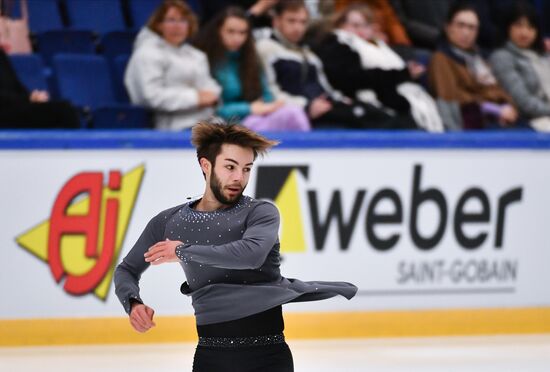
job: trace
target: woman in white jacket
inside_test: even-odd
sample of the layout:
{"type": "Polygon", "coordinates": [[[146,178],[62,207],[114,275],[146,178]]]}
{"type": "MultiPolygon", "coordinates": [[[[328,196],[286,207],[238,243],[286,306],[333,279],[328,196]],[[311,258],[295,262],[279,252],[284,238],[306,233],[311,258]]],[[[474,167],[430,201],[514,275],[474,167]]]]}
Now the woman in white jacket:
{"type": "Polygon", "coordinates": [[[162,3],[153,13],[146,26],[139,32],[134,46],[134,50],[125,73],[125,84],[132,103],[148,107],[154,111],[156,128],[163,130],[184,130],[213,115],[220,91],[220,87],[210,75],[207,55],[185,42],[197,31],[197,21],[195,16],[187,5],[182,0],[170,0],[162,3]]]}

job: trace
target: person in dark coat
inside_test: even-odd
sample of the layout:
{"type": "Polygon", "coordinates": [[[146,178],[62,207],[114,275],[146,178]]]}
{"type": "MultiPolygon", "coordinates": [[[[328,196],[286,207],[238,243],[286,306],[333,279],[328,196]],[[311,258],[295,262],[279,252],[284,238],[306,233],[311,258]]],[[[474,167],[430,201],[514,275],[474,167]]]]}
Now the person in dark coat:
{"type": "Polygon", "coordinates": [[[2,48],[0,48],[0,128],[8,129],[27,129],[78,128],[80,124],[78,114],[74,108],[67,101],[50,101],[48,93],[45,91],[34,90],[30,92],[25,88],[19,79],[8,57],[2,48]]]}

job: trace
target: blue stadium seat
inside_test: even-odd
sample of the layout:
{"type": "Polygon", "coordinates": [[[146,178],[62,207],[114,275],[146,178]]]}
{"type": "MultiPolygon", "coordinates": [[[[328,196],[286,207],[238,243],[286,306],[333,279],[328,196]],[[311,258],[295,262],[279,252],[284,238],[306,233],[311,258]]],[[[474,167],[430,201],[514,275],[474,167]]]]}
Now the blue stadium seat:
{"type": "Polygon", "coordinates": [[[64,27],[60,11],[58,0],[29,0],[28,2],[29,21],[29,25],[31,33],[37,33],[52,30],[61,29],[64,27]]]}
{"type": "Polygon", "coordinates": [[[111,31],[127,29],[126,28],[120,0],[65,0],[67,12],[71,28],[91,30],[99,34],[103,34],[111,31]]]}
{"type": "Polygon", "coordinates": [[[54,30],[40,33],[36,35],[38,51],[42,56],[47,65],[51,65],[52,58],[55,54],[64,53],[94,54],[96,48],[94,40],[94,36],[91,31],[83,30],[54,30]]]}
{"type": "Polygon", "coordinates": [[[10,58],[12,64],[16,72],[18,77],[26,88],[30,91],[35,90],[42,90],[49,91],[45,74],[44,66],[41,56],[34,54],[26,54],[24,55],[11,55],[10,58]]]}
{"type": "MultiPolygon", "coordinates": [[[[133,29],[138,30],[143,27],[155,9],[161,4],[163,0],[128,0],[129,13],[131,18],[133,29]]],[[[186,2],[197,15],[201,14],[200,4],[200,0],[186,0],[186,2]]]]}
{"type": "Polygon", "coordinates": [[[196,15],[200,17],[200,16],[202,13],[200,2],[202,0],[186,0],[186,2],[191,8],[196,15]]]}
{"type": "Polygon", "coordinates": [[[129,103],[130,101],[124,83],[124,76],[127,65],[131,55],[120,55],[115,57],[112,69],[113,82],[115,91],[115,95],[118,102],[125,103],[129,103]]]}
{"type": "Polygon", "coordinates": [[[129,9],[129,13],[132,21],[133,29],[139,29],[144,26],[147,21],[153,12],[162,2],[162,0],[130,0],[128,5],[129,9]]]}
{"type": "Polygon", "coordinates": [[[115,102],[112,84],[110,77],[108,65],[104,57],[96,55],[59,54],[53,57],[53,66],[60,95],[63,98],[69,100],[78,106],[92,109],[115,102]]]}
{"type": "Polygon", "coordinates": [[[136,31],[112,31],[102,36],[100,40],[100,46],[102,53],[111,63],[117,56],[122,55],[127,55],[132,53],[133,45],[136,35],[136,31]]]}
{"type": "Polygon", "coordinates": [[[70,101],[75,105],[83,109],[91,115],[90,127],[95,128],[145,128],[151,126],[151,121],[147,111],[128,104],[122,104],[116,102],[108,64],[104,57],[97,55],[60,54],[53,57],[53,63],[59,91],[61,97],[70,101]]]}
{"type": "MultiPolygon", "coordinates": [[[[58,0],[27,0],[29,20],[29,27],[31,32],[34,33],[58,29],[62,29],[64,26],[58,0]]],[[[9,0],[11,1],[6,1],[4,6],[9,15],[13,18],[19,19],[21,16],[21,0],[9,0]]]]}

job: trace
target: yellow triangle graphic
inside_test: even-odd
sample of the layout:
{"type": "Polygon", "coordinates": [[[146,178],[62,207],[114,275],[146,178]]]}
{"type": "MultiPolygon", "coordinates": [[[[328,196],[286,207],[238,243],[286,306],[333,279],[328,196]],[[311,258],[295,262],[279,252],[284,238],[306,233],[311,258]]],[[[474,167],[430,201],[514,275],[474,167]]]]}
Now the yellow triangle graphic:
{"type": "Polygon", "coordinates": [[[279,209],[281,216],[281,252],[285,253],[294,252],[305,252],[306,248],[302,218],[302,214],[300,200],[298,192],[298,187],[297,170],[292,170],[278,195],[275,200],[275,203],[279,209]]]}
{"type": "MultiPolygon", "coordinates": [[[[103,234],[105,222],[105,210],[107,198],[118,198],[119,206],[115,252],[109,270],[99,285],[95,288],[94,293],[98,298],[105,300],[107,296],[116,264],[135,204],[145,169],[141,164],[121,177],[120,190],[114,191],[105,186],[102,193],[98,246],[103,248],[103,234]]],[[[72,275],[83,275],[93,268],[96,260],[85,257],[85,237],[78,235],[64,235],[61,240],[61,260],[66,273],[72,275]]],[[[16,237],[16,241],[20,246],[47,263],[48,259],[48,238],[50,222],[47,220],[16,237]]],[[[69,206],[66,214],[73,215],[82,215],[87,213],[89,206],[89,198],[85,197],[69,206]]]]}
{"type": "MultiPolygon", "coordinates": [[[[102,210],[105,210],[105,206],[107,198],[112,197],[118,197],[119,203],[119,215],[117,223],[117,233],[115,249],[115,253],[113,256],[113,261],[109,270],[94,292],[100,298],[105,300],[112,281],[115,266],[117,262],[127,230],[137,197],[145,169],[143,165],[140,165],[123,176],[121,180],[121,188],[116,192],[104,187],[102,202],[102,210]]],[[[103,212],[101,216],[100,231],[103,231],[105,215],[103,212]]],[[[99,243],[102,247],[102,240],[103,234],[101,234],[99,243]]]]}
{"type": "Polygon", "coordinates": [[[34,227],[17,237],[16,236],[16,241],[20,246],[36,256],[45,262],[47,262],[47,248],[49,225],[49,221],[45,221],[34,227]]]}

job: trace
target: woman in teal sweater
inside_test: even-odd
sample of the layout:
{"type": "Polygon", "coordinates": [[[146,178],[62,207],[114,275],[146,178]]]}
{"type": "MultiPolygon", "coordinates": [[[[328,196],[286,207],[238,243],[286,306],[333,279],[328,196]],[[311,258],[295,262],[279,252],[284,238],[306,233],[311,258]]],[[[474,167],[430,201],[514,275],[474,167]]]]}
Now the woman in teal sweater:
{"type": "Polygon", "coordinates": [[[228,7],[216,16],[207,26],[196,42],[197,47],[205,52],[208,57],[212,74],[222,87],[221,102],[217,110],[217,114],[228,121],[237,120],[247,127],[256,131],[305,131],[310,130],[310,123],[303,109],[297,106],[286,104],[281,100],[274,101],[273,96],[268,89],[262,69],[260,60],[257,54],[249,22],[244,11],[237,7],[228,7]]]}

